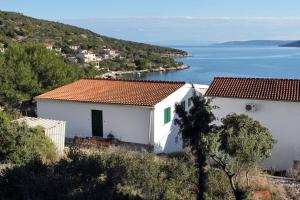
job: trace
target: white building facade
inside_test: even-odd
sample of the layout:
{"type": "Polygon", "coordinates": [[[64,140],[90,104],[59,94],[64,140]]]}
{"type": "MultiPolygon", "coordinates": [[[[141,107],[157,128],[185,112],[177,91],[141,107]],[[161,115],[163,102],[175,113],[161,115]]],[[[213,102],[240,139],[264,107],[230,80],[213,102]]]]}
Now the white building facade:
{"type": "Polygon", "coordinates": [[[95,62],[97,58],[95,54],[92,52],[88,50],[79,50],[77,54],[77,56],[83,58],[85,63],[95,62]]]}
{"type": "MultiPolygon", "coordinates": [[[[57,89],[36,97],[38,117],[67,121],[66,137],[71,138],[76,136],[83,137],[88,137],[95,136],[95,131],[99,125],[101,130],[98,136],[106,138],[110,134],[120,141],[151,146],[154,148],[154,152],[169,152],[180,151],[182,148],[182,143],[178,128],[174,123],[175,113],[175,104],[184,102],[186,109],[191,107],[189,99],[192,97],[194,89],[191,84],[179,82],[141,81],[111,80],[83,80],[79,81],[57,89]],[[84,101],[80,98],[90,98],[94,100],[98,98],[98,102],[84,101]],[[100,125],[94,124],[94,119],[98,114],[100,125]],[[97,95],[88,89],[95,90],[98,86],[100,91],[97,95]],[[84,92],[81,97],[81,91],[84,92]],[[58,97],[64,96],[64,99],[58,97]],[[101,97],[105,98],[100,101],[101,97]],[[72,91],[72,88],[77,90],[72,91]]],[[[208,86],[196,85],[202,90],[206,90],[208,86]]]]}
{"type": "Polygon", "coordinates": [[[213,111],[217,119],[217,124],[222,123],[219,121],[227,115],[232,113],[241,114],[245,114],[258,121],[264,126],[269,129],[273,136],[277,141],[273,148],[271,157],[262,163],[266,168],[272,168],[278,170],[288,170],[293,168],[293,161],[300,160],[300,101],[299,94],[300,80],[270,79],[258,79],[236,78],[215,78],[215,79],[205,95],[212,99],[211,105],[215,108],[213,111]]]}

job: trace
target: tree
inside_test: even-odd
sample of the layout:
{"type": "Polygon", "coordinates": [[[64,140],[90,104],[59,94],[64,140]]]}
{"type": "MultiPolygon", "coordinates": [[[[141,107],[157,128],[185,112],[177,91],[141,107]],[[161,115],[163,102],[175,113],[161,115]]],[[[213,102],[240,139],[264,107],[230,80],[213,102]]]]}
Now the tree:
{"type": "Polygon", "coordinates": [[[70,46],[64,45],[61,50],[63,53],[68,54],[74,54],[75,53],[74,50],[69,47],[70,46]]]}
{"type": "Polygon", "coordinates": [[[78,68],[80,66],[73,64],[65,63],[62,56],[56,55],[55,52],[49,51],[41,45],[30,43],[23,45],[19,45],[10,43],[6,52],[0,55],[0,104],[4,105],[6,104],[15,108],[21,108],[24,102],[30,102],[33,97],[41,93],[74,81],[86,75],[92,75],[94,72],[90,74],[91,70],[78,68]]]}
{"type": "Polygon", "coordinates": [[[215,129],[214,134],[210,134],[208,140],[208,151],[210,156],[225,173],[229,180],[236,199],[239,200],[243,199],[246,191],[239,187],[237,180],[237,176],[239,176],[242,169],[249,169],[259,162],[269,157],[274,144],[276,142],[267,128],[263,127],[259,122],[254,120],[243,114],[239,115],[235,114],[231,114],[222,119],[222,125],[215,129]]]}
{"type": "Polygon", "coordinates": [[[192,98],[193,106],[187,113],[184,108],[178,103],[175,110],[178,115],[178,119],[175,119],[175,123],[179,125],[181,134],[183,139],[184,143],[191,146],[196,156],[196,166],[198,169],[198,187],[197,200],[203,200],[205,197],[205,193],[207,190],[207,152],[205,148],[206,141],[205,139],[211,131],[213,127],[211,124],[213,121],[215,119],[208,101],[202,96],[197,96],[195,93],[192,98]]]}
{"type": "Polygon", "coordinates": [[[136,64],[138,70],[143,70],[148,68],[149,64],[147,60],[145,59],[141,59],[143,58],[135,60],[135,64],[136,64]]]}

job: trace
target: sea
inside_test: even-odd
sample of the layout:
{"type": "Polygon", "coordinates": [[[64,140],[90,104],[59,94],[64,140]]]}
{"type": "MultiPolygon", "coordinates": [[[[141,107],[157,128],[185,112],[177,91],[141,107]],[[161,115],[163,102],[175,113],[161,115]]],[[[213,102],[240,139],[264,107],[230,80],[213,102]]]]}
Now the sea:
{"type": "Polygon", "coordinates": [[[279,78],[300,79],[300,48],[278,47],[267,47],[225,46],[227,47],[219,46],[171,46],[174,48],[180,49],[185,51],[192,55],[191,57],[181,58],[176,60],[183,62],[191,67],[185,70],[165,72],[156,72],[143,74],[139,77],[134,78],[149,80],[160,80],[183,81],[193,83],[210,84],[214,77],[254,77],[279,78]]]}

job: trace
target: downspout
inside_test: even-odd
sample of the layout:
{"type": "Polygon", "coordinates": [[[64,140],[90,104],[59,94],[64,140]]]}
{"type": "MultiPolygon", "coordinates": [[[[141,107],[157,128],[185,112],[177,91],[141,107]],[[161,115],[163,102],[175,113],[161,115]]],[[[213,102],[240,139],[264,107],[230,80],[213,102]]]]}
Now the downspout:
{"type": "Polygon", "coordinates": [[[151,145],[151,134],[152,128],[151,130],[152,126],[152,120],[154,108],[151,108],[149,118],[149,122],[148,137],[148,143],[150,147],[151,145]]]}

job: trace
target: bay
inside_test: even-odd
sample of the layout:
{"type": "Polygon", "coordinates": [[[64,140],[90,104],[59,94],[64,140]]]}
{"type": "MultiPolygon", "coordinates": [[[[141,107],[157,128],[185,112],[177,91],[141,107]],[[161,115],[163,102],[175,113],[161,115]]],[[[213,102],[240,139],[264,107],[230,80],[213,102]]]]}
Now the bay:
{"type": "Polygon", "coordinates": [[[190,53],[193,57],[181,58],[176,60],[181,61],[190,66],[191,67],[185,70],[166,72],[159,72],[143,74],[138,79],[153,80],[160,80],[183,81],[194,83],[210,84],[215,76],[222,77],[254,77],[279,78],[300,79],[300,48],[272,47],[219,47],[213,46],[209,47],[193,46],[172,46],[175,48],[181,49],[190,53]]]}

